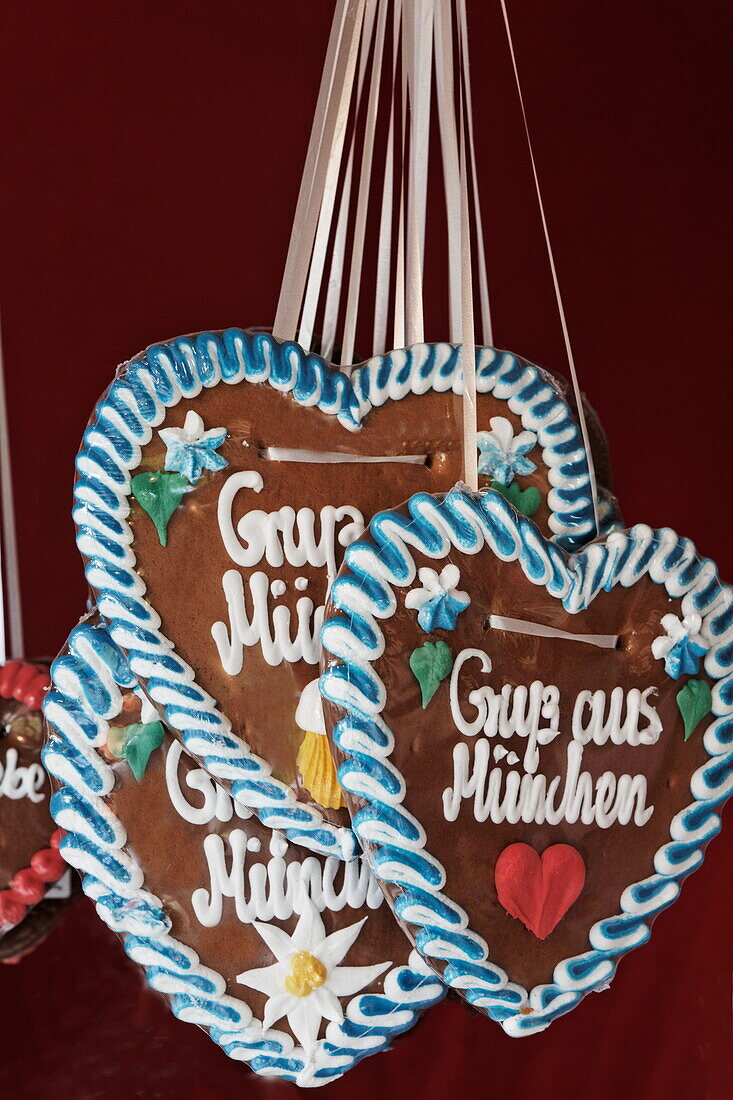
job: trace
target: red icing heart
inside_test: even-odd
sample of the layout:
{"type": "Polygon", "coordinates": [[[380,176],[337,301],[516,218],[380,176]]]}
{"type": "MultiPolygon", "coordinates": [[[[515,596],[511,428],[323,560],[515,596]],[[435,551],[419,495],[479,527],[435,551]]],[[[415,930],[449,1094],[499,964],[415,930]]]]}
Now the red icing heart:
{"type": "Polygon", "coordinates": [[[585,884],[586,870],[582,856],[575,848],[564,844],[551,845],[540,856],[533,848],[523,843],[515,843],[504,849],[497,860],[495,868],[495,884],[500,903],[510,916],[517,918],[540,940],[546,939],[578,898],[585,884]]]}

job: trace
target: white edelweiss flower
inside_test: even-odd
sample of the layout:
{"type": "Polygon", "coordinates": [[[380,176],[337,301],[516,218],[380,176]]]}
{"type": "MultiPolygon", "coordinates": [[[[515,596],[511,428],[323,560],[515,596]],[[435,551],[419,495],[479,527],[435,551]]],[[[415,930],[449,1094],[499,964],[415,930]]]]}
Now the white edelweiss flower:
{"type": "Polygon", "coordinates": [[[423,587],[409,592],[405,600],[406,607],[413,609],[419,608],[432,599],[447,595],[463,603],[470,602],[467,593],[458,591],[457,586],[460,582],[460,570],[455,564],[447,564],[439,575],[435,569],[427,567],[420,568],[417,574],[423,587]]]}
{"type": "Polygon", "coordinates": [[[702,623],[701,616],[692,611],[681,619],[673,614],[662,616],[661,625],[667,633],[654,639],[651,646],[653,657],[664,661],[665,671],[675,680],[686,674],[694,674],[698,672],[700,659],[710,648],[708,642],[702,633],[702,623]]]}
{"type": "Polygon", "coordinates": [[[506,417],[493,417],[490,421],[491,431],[480,431],[477,436],[477,445],[480,452],[478,473],[490,476],[506,487],[513,481],[515,474],[524,475],[532,473],[536,468],[536,464],[526,456],[536,444],[539,437],[531,430],[524,430],[515,435],[511,422],[506,417]]]}
{"type": "Polygon", "coordinates": [[[490,420],[491,431],[487,434],[497,445],[502,452],[509,454],[514,450],[527,443],[535,444],[537,436],[528,430],[522,431],[516,437],[510,420],[504,417],[495,417],[490,420]]]}
{"type": "Polygon", "coordinates": [[[655,658],[662,659],[683,639],[687,639],[691,645],[695,645],[706,651],[710,647],[701,632],[702,620],[700,615],[693,612],[681,619],[673,614],[668,614],[662,617],[661,625],[667,632],[652,641],[652,651],[655,658]]]}
{"type": "Polygon", "coordinates": [[[166,428],[159,431],[159,436],[166,446],[165,469],[170,472],[180,472],[194,485],[198,481],[203,471],[208,470],[214,473],[226,467],[229,462],[216,452],[224,442],[228,433],[224,427],[204,430],[204,422],[200,415],[193,410],[188,411],[182,428],[166,428]]]}
{"type": "Polygon", "coordinates": [[[159,433],[166,445],[172,442],[191,445],[206,441],[220,434],[221,429],[214,429],[204,432],[204,423],[202,417],[192,409],[186,415],[183,427],[162,429],[159,433]]]}
{"type": "Polygon", "coordinates": [[[405,607],[418,610],[418,623],[425,632],[429,633],[435,629],[454,629],[458,615],[470,605],[471,599],[467,592],[459,591],[460,571],[455,564],[447,564],[439,574],[429,567],[419,568],[418,577],[423,587],[410,591],[405,598],[405,607]]]}
{"type": "Polygon", "coordinates": [[[253,926],[277,960],[273,965],[243,972],[237,976],[237,981],[266,995],[268,999],[263,1018],[263,1030],[266,1031],[284,1017],[309,1061],[313,1059],[321,1025],[324,1019],[340,1023],[345,1015],[339,998],[351,997],[371,983],[392,964],[388,962],[365,966],[340,966],[342,961],[355,942],[367,918],[327,935],[322,919],[311,900],[307,899],[292,936],[273,924],[254,922],[253,926]]]}

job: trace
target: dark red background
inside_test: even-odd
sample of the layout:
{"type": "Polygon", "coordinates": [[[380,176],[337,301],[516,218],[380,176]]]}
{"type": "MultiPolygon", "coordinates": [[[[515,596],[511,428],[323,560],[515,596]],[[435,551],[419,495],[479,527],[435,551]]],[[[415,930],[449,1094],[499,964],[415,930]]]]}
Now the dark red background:
{"type": "MultiPolygon", "coordinates": [[[[2,309],[28,656],[57,651],[84,605],[85,588],[69,515],[73,459],[87,415],[118,363],[155,340],[198,329],[272,322],[332,8],[326,0],[226,3],[201,0],[7,0],[2,7],[2,309]]],[[[509,10],[580,377],[610,436],[619,496],[627,519],[675,527],[694,539],[733,578],[729,515],[733,301],[730,127],[733,10],[727,0],[513,0],[509,10]]],[[[723,1099],[731,1090],[732,836],[730,830],[658,925],[649,946],[625,959],[611,988],[538,1037],[517,1042],[454,999],[434,1011],[388,1055],[369,1060],[326,1093],[356,1100],[402,1090],[430,1098],[470,1096],[723,1099]]],[[[195,1028],[177,1022],[142,983],[86,901],[35,956],[0,973],[0,1092],[21,1097],[287,1096],[288,1087],[262,1082],[226,1058],[195,1028]]],[[[555,369],[566,365],[497,1],[469,0],[475,107],[496,342],[555,369]]]]}

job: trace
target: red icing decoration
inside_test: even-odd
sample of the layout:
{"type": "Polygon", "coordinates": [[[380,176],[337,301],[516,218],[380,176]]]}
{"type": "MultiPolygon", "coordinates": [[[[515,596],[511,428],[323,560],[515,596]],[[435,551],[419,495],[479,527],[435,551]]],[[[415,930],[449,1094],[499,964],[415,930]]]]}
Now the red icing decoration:
{"type": "Polygon", "coordinates": [[[502,850],[495,867],[495,883],[499,901],[509,915],[518,919],[540,940],[546,939],[578,898],[584,886],[586,874],[583,858],[575,848],[564,844],[556,844],[546,849],[541,856],[527,844],[515,843],[502,850]]]}
{"type": "Polygon", "coordinates": [[[28,868],[16,873],[10,883],[10,887],[13,891],[26,906],[36,904],[44,897],[45,887],[41,880],[32,869],[28,868]]]}
{"type": "Polygon", "coordinates": [[[43,699],[50,686],[50,676],[48,670],[42,666],[38,666],[21,661],[10,661],[0,668],[0,697],[7,699],[13,699],[24,704],[31,710],[40,710],[43,699]]]}
{"type": "Polygon", "coordinates": [[[13,891],[9,890],[0,891],[0,925],[14,926],[22,920],[26,913],[27,906],[13,891]]]}
{"type": "MultiPolygon", "coordinates": [[[[12,927],[20,923],[26,915],[28,908],[42,900],[48,883],[55,882],[64,872],[66,865],[58,849],[65,832],[57,828],[49,839],[50,847],[42,849],[31,857],[30,867],[19,870],[13,878],[8,889],[0,890],[0,930],[12,927]]],[[[19,701],[33,711],[40,711],[43,699],[50,686],[50,676],[47,668],[20,661],[10,661],[0,667],[0,697],[19,701]]]]}
{"type": "Polygon", "coordinates": [[[39,880],[43,882],[51,882],[56,880],[63,872],[65,865],[63,858],[56,850],[49,848],[37,852],[31,859],[31,868],[39,880]]]}

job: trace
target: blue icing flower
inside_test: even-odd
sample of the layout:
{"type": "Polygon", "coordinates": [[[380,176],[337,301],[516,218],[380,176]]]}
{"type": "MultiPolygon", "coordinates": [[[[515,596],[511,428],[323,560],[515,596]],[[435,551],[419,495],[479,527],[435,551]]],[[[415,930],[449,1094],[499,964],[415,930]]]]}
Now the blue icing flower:
{"type": "Polygon", "coordinates": [[[652,641],[652,654],[657,659],[663,659],[666,673],[674,679],[679,679],[682,675],[698,673],[700,660],[708,650],[709,646],[700,632],[702,623],[701,617],[694,612],[681,619],[672,614],[666,615],[661,619],[661,624],[667,633],[652,641]]]}
{"type": "Polygon", "coordinates": [[[418,573],[419,579],[423,587],[409,592],[405,600],[405,607],[418,610],[417,620],[424,633],[430,633],[436,629],[451,630],[455,628],[457,616],[468,607],[471,601],[466,592],[458,591],[457,586],[460,581],[460,573],[457,566],[449,563],[439,574],[431,568],[421,568],[418,573]]]}
{"type": "Polygon", "coordinates": [[[227,460],[217,453],[227,436],[226,428],[217,428],[205,431],[202,418],[192,410],[187,413],[183,428],[169,428],[161,430],[159,434],[166,446],[165,470],[171,472],[179,472],[193,484],[197,482],[205,469],[214,472],[224,469],[228,464],[227,460]]]}
{"type": "Polygon", "coordinates": [[[478,432],[477,443],[480,453],[478,465],[478,473],[490,477],[506,488],[513,480],[515,474],[527,475],[536,469],[536,464],[527,457],[527,453],[537,444],[537,436],[533,431],[525,430],[515,436],[510,421],[503,417],[495,417],[490,420],[491,431],[478,432]]]}

